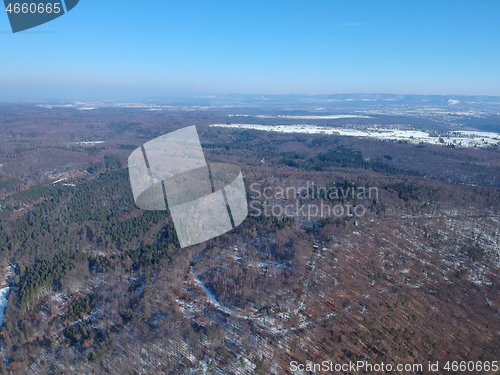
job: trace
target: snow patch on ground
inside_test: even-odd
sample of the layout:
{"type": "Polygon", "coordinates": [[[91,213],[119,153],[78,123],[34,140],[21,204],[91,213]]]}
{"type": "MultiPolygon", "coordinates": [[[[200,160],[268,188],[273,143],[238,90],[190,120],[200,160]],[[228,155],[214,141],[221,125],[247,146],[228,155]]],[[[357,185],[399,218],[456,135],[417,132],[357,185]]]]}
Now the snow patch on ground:
{"type": "Polygon", "coordinates": [[[5,310],[8,303],[8,296],[10,288],[7,283],[9,277],[12,275],[13,271],[11,266],[9,266],[5,268],[5,279],[6,281],[1,284],[0,287],[1,287],[0,292],[0,326],[4,325],[3,324],[4,319],[5,315],[5,310]]]}
{"type": "Polygon", "coordinates": [[[7,297],[10,289],[10,287],[7,287],[0,289],[0,327],[3,323],[3,322],[5,315],[5,309],[7,305],[8,301],[7,297]]]}

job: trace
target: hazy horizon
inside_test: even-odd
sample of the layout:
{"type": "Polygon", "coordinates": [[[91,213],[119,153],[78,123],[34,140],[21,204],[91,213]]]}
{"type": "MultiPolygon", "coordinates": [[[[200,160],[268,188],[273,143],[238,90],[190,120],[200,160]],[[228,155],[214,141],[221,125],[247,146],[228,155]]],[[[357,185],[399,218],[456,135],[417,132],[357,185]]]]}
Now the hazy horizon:
{"type": "Polygon", "coordinates": [[[295,93],[282,94],[276,93],[244,93],[232,92],[230,93],[188,93],[148,95],[129,95],[125,94],[112,96],[101,96],[97,95],[93,97],[79,96],[60,97],[56,96],[9,97],[0,95],[0,103],[49,103],[96,102],[109,103],[158,102],[173,100],[200,99],[227,99],[239,97],[244,98],[264,99],[275,98],[287,98],[291,100],[294,98],[306,98],[317,99],[341,96],[345,96],[345,99],[333,99],[333,101],[367,101],[367,103],[378,101],[382,102],[386,100],[389,105],[393,99],[388,99],[384,98],[374,99],[373,96],[400,97],[397,99],[403,101],[408,98],[419,98],[423,99],[430,98],[452,99],[455,98],[465,100],[478,99],[482,99],[491,104],[500,104],[500,95],[485,95],[479,94],[475,95],[461,94],[419,94],[411,93],[363,92],[342,92],[319,94],[295,93]]]}

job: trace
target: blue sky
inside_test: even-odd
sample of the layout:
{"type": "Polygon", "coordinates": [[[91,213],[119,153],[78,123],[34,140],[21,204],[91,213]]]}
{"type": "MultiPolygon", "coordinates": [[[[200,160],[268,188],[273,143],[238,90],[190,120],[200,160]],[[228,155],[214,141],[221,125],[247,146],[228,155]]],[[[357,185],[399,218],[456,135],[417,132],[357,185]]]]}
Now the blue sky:
{"type": "Polygon", "coordinates": [[[12,34],[6,12],[0,11],[0,42],[1,48],[0,99],[23,98],[108,99],[158,97],[165,95],[244,93],[275,94],[379,93],[500,95],[500,1],[385,1],[381,0],[309,1],[278,0],[253,1],[81,0],[78,6],[63,17],[28,31],[12,34]]]}

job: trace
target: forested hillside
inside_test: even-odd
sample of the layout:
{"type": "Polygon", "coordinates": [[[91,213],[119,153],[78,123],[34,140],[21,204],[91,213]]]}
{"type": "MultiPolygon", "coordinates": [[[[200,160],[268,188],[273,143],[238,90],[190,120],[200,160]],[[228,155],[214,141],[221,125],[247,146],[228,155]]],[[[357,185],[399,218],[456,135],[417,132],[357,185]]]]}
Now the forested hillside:
{"type": "Polygon", "coordinates": [[[290,373],[290,361],[333,361],[339,363],[361,360],[377,363],[425,363],[432,360],[497,360],[499,355],[500,307],[500,192],[496,180],[482,171],[498,172],[500,153],[494,149],[461,150],[384,141],[349,139],[337,136],[273,134],[255,131],[212,128],[206,126],[226,115],[217,111],[154,113],[98,110],[88,115],[61,110],[59,115],[68,119],[67,127],[45,112],[59,138],[44,137],[45,128],[39,128],[37,142],[22,135],[17,126],[38,110],[28,109],[6,130],[5,147],[19,149],[15,160],[0,154],[3,163],[0,208],[0,264],[13,270],[6,281],[10,288],[1,335],[0,372],[18,374],[110,373],[115,374],[290,373]],[[235,163],[242,168],[248,195],[250,214],[241,226],[217,238],[181,250],[168,211],[142,211],[134,205],[126,162],[129,153],[148,139],[196,122],[207,161],[235,163]],[[350,214],[306,217],[310,207],[340,206],[364,208],[350,214]],[[28,161],[56,154],[46,169],[29,170],[28,161]],[[102,137],[106,142],[89,146],[71,144],[81,138],[94,140],[102,137]]]}

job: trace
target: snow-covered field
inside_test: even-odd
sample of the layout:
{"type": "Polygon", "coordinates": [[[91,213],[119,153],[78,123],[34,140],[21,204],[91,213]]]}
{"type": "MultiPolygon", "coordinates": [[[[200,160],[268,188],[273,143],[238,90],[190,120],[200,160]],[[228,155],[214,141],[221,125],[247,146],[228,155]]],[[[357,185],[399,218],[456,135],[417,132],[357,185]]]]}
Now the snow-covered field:
{"type": "Polygon", "coordinates": [[[266,119],[296,119],[305,120],[338,119],[342,119],[365,118],[371,118],[370,116],[362,115],[305,115],[307,116],[299,115],[279,115],[275,116],[269,115],[229,115],[229,117],[252,117],[266,119]]]}
{"type": "Polygon", "coordinates": [[[105,141],[79,141],[81,142],[76,142],[76,144],[84,146],[91,146],[99,144],[105,143],[105,141]]]}
{"type": "Polygon", "coordinates": [[[212,124],[211,127],[215,127],[258,130],[263,131],[285,133],[316,134],[362,137],[390,140],[400,140],[417,144],[422,143],[440,145],[453,145],[457,147],[488,147],[494,145],[500,145],[500,134],[492,132],[468,131],[455,131],[449,136],[432,136],[428,132],[417,130],[405,130],[385,128],[368,128],[364,130],[341,128],[337,128],[313,125],[270,125],[248,124],[212,124]]]}

